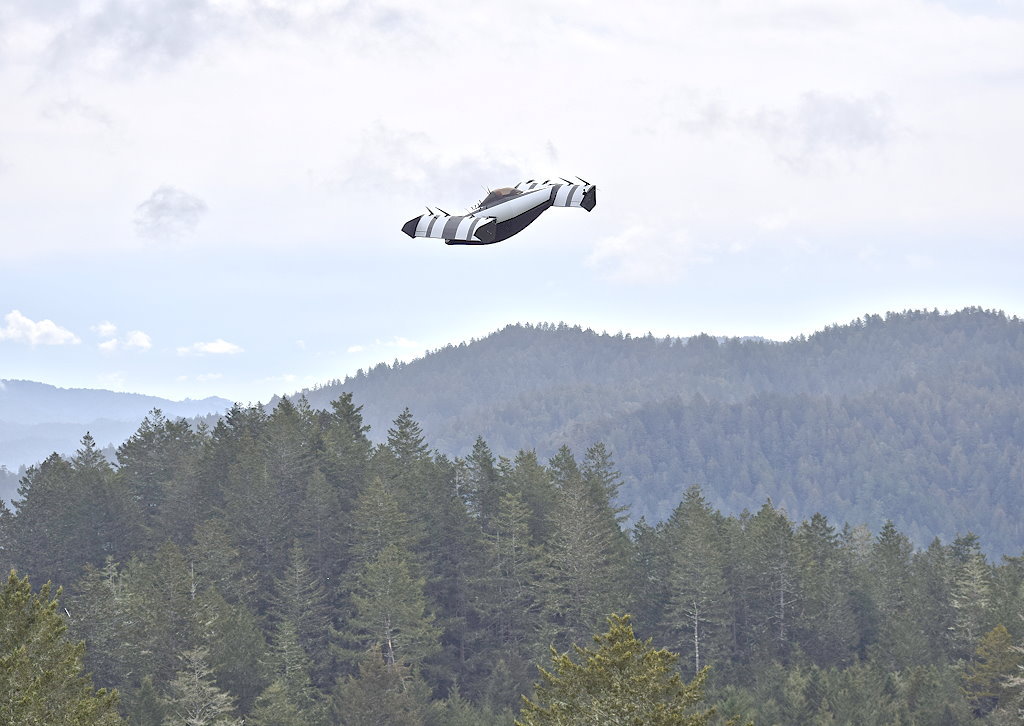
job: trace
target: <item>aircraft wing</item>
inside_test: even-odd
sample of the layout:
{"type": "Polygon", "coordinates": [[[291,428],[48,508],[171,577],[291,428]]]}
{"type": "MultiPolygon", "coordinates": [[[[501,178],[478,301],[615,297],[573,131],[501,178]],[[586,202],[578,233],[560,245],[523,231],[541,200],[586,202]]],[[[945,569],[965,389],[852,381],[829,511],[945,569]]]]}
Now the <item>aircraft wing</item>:
{"type": "Polygon", "coordinates": [[[402,227],[402,231],[412,238],[423,237],[451,240],[467,243],[487,244],[493,242],[495,238],[497,220],[493,217],[468,215],[455,216],[442,214],[424,214],[410,220],[402,227]]]}
{"type": "Polygon", "coordinates": [[[581,207],[590,212],[596,205],[596,185],[584,182],[578,184],[567,181],[546,180],[542,181],[530,180],[517,184],[515,189],[525,192],[529,192],[546,187],[552,189],[552,207],[581,207]]]}

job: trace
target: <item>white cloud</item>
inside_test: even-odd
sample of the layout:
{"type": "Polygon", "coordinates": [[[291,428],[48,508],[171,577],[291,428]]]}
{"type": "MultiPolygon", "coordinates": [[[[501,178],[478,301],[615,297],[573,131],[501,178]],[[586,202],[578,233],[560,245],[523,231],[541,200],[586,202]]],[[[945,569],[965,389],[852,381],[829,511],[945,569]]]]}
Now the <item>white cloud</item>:
{"type": "Polygon", "coordinates": [[[886,96],[879,94],[869,97],[845,97],[816,92],[803,93],[795,107],[784,109],[763,109],[745,123],[766,137],[781,159],[798,171],[829,170],[838,166],[853,164],[858,155],[868,152],[878,152],[892,140],[895,124],[890,102],[886,96]]]}
{"type": "Polygon", "coordinates": [[[152,339],[147,333],[138,330],[130,331],[118,339],[117,334],[117,326],[112,323],[107,321],[91,327],[102,337],[109,338],[98,344],[99,349],[109,353],[119,349],[148,351],[152,346],[152,339]]]}
{"type": "Polygon", "coordinates": [[[710,262],[709,255],[692,242],[685,231],[667,232],[653,229],[644,225],[635,225],[616,235],[605,237],[599,240],[585,262],[588,267],[597,269],[603,278],[615,282],[635,284],[668,284],[679,280],[691,266],[710,262]]]}
{"type": "Polygon", "coordinates": [[[241,353],[245,350],[237,345],[221,339],[209,342],[197,342],[189,346],[176,348],[178,355],[235,354],[241,353]]]}
{"type": "Polygon", "coordinates": [[[138,205],[134,220],[136,231],[140,236],[163,240],[174,240],[194,231],[203,215],[208,211],[207,205],[199,198],[172,186],[162,185],[152,193],[148,199],[138,205]]]}
{"type": "Polygon", "coordinates": [[[5,325],[0,328],[0,341],[7,340],[35,345],[53,345],[76,344],[80,343],[79,337],[69,330],[60,326],[48,319],[34,321],[25,316],[18,310],[13,310],[4,317],[5,325]]]}
{"type": "Polygon", "coordinates": [[[365,351],[365,347],[361,345],[352,345],[347,348],[346,353],[359,353],[365,351]]]}
{"type": "Polygon", "coordinates": [[[220,373],[207,373],[196,376],[196,380],[200,382],[204,382],[222,379],[224,376],[220,373]]]}
{"type": "Polygon", "coordinates": [[[103,338],[111,338],[116,336],[117,332],[117,326],[107,320],[96,325],[90,327],[96,333],[103,338]]]}
{"type": "Polygon", "coordinates": [[[128,349],[147,350],[152,347],[152,341],[149,335],[141,331],[129,331],[122,340],[122,346],[128,349]]]}
{"type": "Polygon", "coordinates": [[[386,347],[395,347],[405,349],[413,349],[422,347],[419,343],[400,336],[396,336],[388,341],[383,341],[378,340],[377,343],[386,347]]]}

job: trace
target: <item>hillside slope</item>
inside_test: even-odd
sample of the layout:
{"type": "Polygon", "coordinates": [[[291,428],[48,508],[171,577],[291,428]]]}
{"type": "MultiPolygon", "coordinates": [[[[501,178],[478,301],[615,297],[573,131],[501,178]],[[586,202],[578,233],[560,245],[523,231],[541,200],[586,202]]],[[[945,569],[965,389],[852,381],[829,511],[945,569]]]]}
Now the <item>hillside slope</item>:
{"type": "Polygon", "coordinates": [[[378,441],[404,407],[409,406],[434,446],[446,453],[465,455],[478,435],[504,456],[534,445],[541,456],[549,456],[564,442],[579,452],[599,439],[610,446],[625,481],[621,496],[635,515],[662,520],[688,484],[701,484],[714,505],[732,513],[759,507],[768,496],[799,519],[820,511],[837,520],[880,526],[883,512],[922,545],[936,535],[948,540],[958,532],[983,531],[994,552],[1018,553],[1024,546],[1024,532],[1015,514],[1024,508],[1024,422],[1024,322],[997,312],[972,308],[952,313],[920,311],[874,315],[783,343],[698,336],[687,340],[604,335],[563,325],[510,326],[484,339],[441,349],[409,364],[386,365],[303,393],[314,407],[324,407],[344,390],[352,393],[378,441]]]}
{"type": "Polygon", "coordinates": [[[120,443],[133,433],[149,410],[159,408],[169,417],[191,417],[224,411],[232,405],[229,400],[214,397],[198,400],[173,401],[159,397],[94,389],[66,389],[42,383],[20,380],[0,380],[0,464],[12,469],[39,461],[54,451],[64,454],[75,451],[83,434],[88,430],[101,445],[120,443]]]}

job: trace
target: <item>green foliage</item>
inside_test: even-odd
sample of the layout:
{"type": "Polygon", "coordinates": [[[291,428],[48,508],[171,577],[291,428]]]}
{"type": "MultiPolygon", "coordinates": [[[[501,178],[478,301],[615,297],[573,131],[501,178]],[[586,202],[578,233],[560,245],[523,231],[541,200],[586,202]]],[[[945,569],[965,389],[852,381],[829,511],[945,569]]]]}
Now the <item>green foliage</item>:
{"type": "Polygon", "coordinates": [[[189,726],[241,726],[242,721],[234,716],[234,700],[215,685],[212,672],[207,663],[208,653],[204,648],[185,651],[180,657],[180,668],[167,687],[166,712],[164,726],[178,726],[183,723],[189,726]]]}
{"type": "Polygon", "coordinates": [[[306,393],[312,406],[324,408],[343,391],[366,403],[366,422],[382,433],[405,405],[415,410],[433,445],[452,455],[467,456],[481,431],[494,453],[534,449],[546,459],[564,443],[580,452],[596,440],[606,443],[624,477],[619,502],[630,504],[633,516],[655,522],[666,519],[678,502],[681,487],[699,483],[712,506],[731,513],[756,512],[768,496],[799,522],[819,512],[836,522],[866,523],[876,532],[888,517],[920,547],[938,535],[948,542],[959,532],[981,532],[989,553],[1018,554],[1023,546],[1015,514],[1024,508],[1024,488],[1012,485],[1024,470],[1024,433],[1018,423],[1024,399],[1024,322],[996,311],[967,308],[953,312],[915,310],[867,316],[784,342],[704,336],[687,339],[609,335],[563,324],[513,325],[468,345],[448,346],[413,362],[382,366],[306,393]]]}
{"type": "Polygon", "coordinates": [[[360,661],[358,676],[351,676],[340,683],[334,691],[331,711],[335,722],[343,726],[377,726],[381,724],[402,724],[406,726],[427,726],[432,723],[434,715],[441,709],[430,704],[430,690],[408,665],[399,661],[388,661],[376,646],[365,653],[360,661]]]}
{"type": "Polygon", "coordinates": [[[607,490],[594,487],[585,479],[569,449],[564,446],[551,461],[552,475],[558,489],[558,496],[553,514],[554,522],[548,553],[548,566],[552,581],[547,600],[547,640],[566,646],[581,640],[591,633],[608,613],[623,610],[629,597],[626,588],[629,557],[617,519],[617,510],[607,498],[607,490]]]}
{"type": "Polygon", "coordinates": [[[731,610],[725,570],[727,552],[721,523],[703,497],[698,487],[688,489],[683,501],[666,524],[665,535],[669,541],[668,589],[670,594],[663,620],[663,631],[672,634],[671,645],[675,651],[686,654],[690,664],[686,671],[695,675],[706,665],[724,659],[728,651],[728,614],[731,610]]]}
{"type": "Polygon", "coordinates": [[[123,723],[116,710],[118,697],[115,691],[93,690],[91,679],[82,673],[84,644],[65,640],[66,625],[58,609],[59,590],[54,598],[49,582],[34,595],[27,577],[19,578],[12,570],[0,593],[0,723],[22,726],[112,726],[123,723]]]}
{"type": "Polygon", "coordinates": [[[151,676],[145,676],[140,687],[127,699],[126,712],[128,722],[134,726],[163,726],[167,713],[166,705],[160,697],[156,689],[151,676]]]}
{"type": "Polygon", "coordinates": [[[1014,682],[1024,662],[1024,653],[1014,645],[1013,640],[1006,628],[1000,624],[984,635],[976,648],[973,659],[969,662],[964,675],[964,689],[976,713],[983,715],[992,711],[1001,705],[1005,706],[1014,701],[1021,691],[1021,685],[1014,682]]]}
{"type": "MultiPolygon", "coordinates": [[[[791,503],[806,492],[777,474],[793,464],[809,486],[832,475],[815,455],[793,463],[795,439],[815,450],[871,412],[849,399],[810,412],[766,398],[734,407],[696,395],[675,446],[701,476],[728,469],[738,490],[753,485],[761,498],[753,514],[723,515],[709,486],[682,488],[676,479],[660,506],[672,516],[653,526],[641,518],[628,530],[617,492],[627,486],[605,445],[590,445],[581,463],[565,445],[544,465],[533,448],[498,458],[481,437],[465,460],[433,452],[408,410],[391,425],[387,443],[374,448],[351,396],[320,412],[299,401],[235,408],[210,430],[165,421],[154,411],[111,468],[88,441],[72,460],[53,457],[26,474],[14,514],[0,509],[0,557],[69,579],[64,620],[73,638],[86,640],[85,664],[98,686],[119,688],[124,716],[140,726],[161,726],[192,703],[214,708],[198,718],[264,724],[406,723],[430,725],[511,722],[551,645],[566,650],[600,628],[608,613],[630,609],[653,630],[637,655],[665,648],[680,656],[667,670],[685,680],[713,667],[705,688],[719,711],[766,724],[1000,724],[1020,715],[1023,671],[1013,669],[1024,634],[1024,557],[989,562],[979,537],[970,534],[915,550],[919,537],[894,518],[875,535],[866,525],[835,527],[820,513],[802,522],[791,519],[791,503]],[[771,445],[759,448],[737,440],[728,452],[716,438],[754,430],[771,445]]],[[[744,350],[707,338],[668,351],[719,363],[744,350]]],[[[905,486],[896,468],[879,481],[853,445],[844,455],[880,493],[905,486]]],[[[969,443],[976,434],[969,425],[949,440],[952,465],[970,470],[969,443]]],[[[563,657],[583,669],[591,657],[573,649],[563,657]]],[[[882,498],[873,507],[879,518],[893,500],[882,498]]],[[[1006,482],[1019,481],[1007,453],[1006,482]]]]}
{"type": "Polygon", "coordinates": [[[355,613],[347,625],[351,636],[361,647],[378,649],[389,667],[401,661],[418,665],[439,650],[439,631],[434,622],[434,615],[428,611],[428,604],[423,592],[425,581],[412,575],[407,554],[394,545],[389,543],[373,561],[367,562],[361,571],[352,597],[355,613]]]}
{"type": "Polygon", "coordinates": [[[609,631],[593,637],[596,645],[592,648],[573,647],[577,661],[569,654],[552,650],[552,670],[540,669],[542,680],[535,688],[535,698],[524,703],[517,726],[569,726],[599,723],[635,726],[698,726],[709,723],[713,710],[700,708],[706,674],[703,670],[691,683],[683,683],[675,667],[678,656],[666,650],[654,649],[650,640],[640,641],[634,634],[629,615],[608,617],[609,631]]]}

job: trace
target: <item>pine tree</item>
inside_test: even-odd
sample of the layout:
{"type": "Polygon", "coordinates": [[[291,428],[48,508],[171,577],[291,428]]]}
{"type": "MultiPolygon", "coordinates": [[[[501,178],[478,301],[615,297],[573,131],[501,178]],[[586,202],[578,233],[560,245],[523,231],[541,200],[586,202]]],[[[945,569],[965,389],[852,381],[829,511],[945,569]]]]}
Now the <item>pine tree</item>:
{"type": "Polygon", "coordinates": [[[489,575],[479,599],[487,603],[485,620],[493,630],[496,640],[505,656],[517,657],[525,655],[536,641],[542,625],[543,587],[548,578],[545,572],[542,551],[532,543],[529,531],[529,510],[518,494],[506,494],[501,499],[485,541],[487,555],[485,570],[489,575]]]}
{"type": "Polygon", "coordinates": [[[102,570],[88,565],[82,578],[74,585],[71,596],[65,599],[70,634],[75,638],[86,641],[90,646],[85,654],[85,663],[95,682],[108,687],[117,687],[124,692],[129,684],[135,683],[146,669],[146,661],[139,653],[139,645],[147,637],[143,624],[136,615],[135,596],[131,589],[127,570],[109,558],[102,570]]]}
{"type": "Polygon", "coordinates": [[[925,551],[916,554],[913,560],[914,582],[920,606],[919,624],[927,643],[929,655],[927,660],[931,663],[943,662],[948,658],[952,650],[952,635],[954,628],[955,611],[952,606],[951,595],[953,575],[950,556],[947,548],[936,537],[925,551]]]}
{"type": "Polygon", "coordinates": [[[953,567],[951,602],[954,611],[953,644],[959,654],[966,655],[972,652],[981,635],[990,627],[989,614],[992,604],[992,587],[991,570],[982,552],[978,537],[972,533],[955,539],[951,548],[953,567]]]}
{"type": "Polygon", "coordinates": [[[272,640],[271,664],[275,680],[284,691],[284,695],[290,704],[300,713],[311,714],[317,710],[319,697],[310,677],[312,662],[300,643],[297,631],[292,621],[287,620],[277,623],[272,640]]]}
{"type": "Polygon", "coordinates": [[[413,576],[406,553],[393,544],[387,544],[377,557],[365,564],[359,573],[352,599],[355,612],[347,625],[347,634],[356,641],[361,649],[377,648],[388,667],[393,667],[401,661],[416,666],[439,651],[438,640],[440,633],[434,622],[434,615],[430,613],[423,592],[425,580],[413,576]]]}
{"type": "Polygon", "coordinates": [[[433,721],[434,708],[430,705],[430,689],[407,664],[400,661],[389,664],[379,649],[375,647],[363,654],[359,664],[358,676],[350,676],[339,682],[332,695],[332,719],[341,726],[379,726],[383,724],[400,724],[404,726],[426,726],[433,721]]]}
{"type": "Polygon", "coordinates": [[[587,450],[580,473],[584,481],[592,491],[596,503],[602,506],[611,506],[616,516],[616,522],[620,524],[627,519],[627,507],[615,505],[621,485],[621,475],[616,471],[610,453],[602,442],[598,442],[587,450]]]}
{"type": "MultiPolygon", "coordinates": [[[[330,484],[325,474],[317,467],[309,479],[297,518],[297,528],[311,565],[320,581],[326,584],[336,581],[346,563],[347,556],[344,532],[351,528],[349,513],[343,509],[337,489],[330,484]]],[[[354,491],[345,495],[354,498],[354,491]]]]}
{"type": "Polygon", "coordinates": [[[594,637],[595,648],[574,647],[572,655],[552,650],[553,669],[540,668],[542,681],[536,685],[534,700],[525,699],[517,726],[579,726],[594,724],[618,724],[634,726],[698,726],[709,723],[714,711],[700,708],[705,670],[688,684],[682,681],[675,666],[679,656],[667,650],[656,650],[650,640],[640,641],[634,634],[629,616],[608,616],[609,631],[594,637]]]}
{"type": "Polygon", "coordinates": [[[745,602],[747,634],[758,653],[756,657],[780,659],[783,663],[788,658],[799,600],[795,545],[792,524],[784,512],[775,508],[770,501],[765,503],[757,513],[747,521],[743,534],[745,548],[743,554],[746,575],[742,594],[745,602]]]}
{"type": "Polygon", "coordinates": [[[530,511],[530,531],[535,545],[548,541],[553,531],[553,514],[558,498],[558,493],[549,471],[540,463],[535,450],[520,450],[513,461],[511,471],[506,475],[509,491],[518,492],[530,511]]]}
{"type": "Polygon", "coordinates": [[[31,572],[34,577],[68,585],[78,579],[85,564],[101,565],[107,556],[118,557],[129,553],[133,539],[134,523],[130,517],[122,517],[120,504],[111,491],[112,470],[97,448],[92,436],[85,434],[81,447],[69,462],[54,453],[38,466],[28,470],[18,489],[19,500],[14,502],[17,514],[10,529],[14,539],[13,560],[20,569],[31,572]]]}
{"type": "Polygon", "coordinates": [[[290,697],[287,686],[280,680],[276,680],[260,695],[253,709],[245,720],[246,726],[311,726],[315,723],[308,712],[304,712],[290,697]]]}
{"type": "Polygon", "coordinates": [[[164,726],[164,722],[167,716],[167,709],[163,699],[159,696],[151,675],[146,675],[138,689],[128,697],[125,711],[129,722],[132,726],[164,726]]]}
{"type": "Polygon", "coordinates": [[[234,716],[234,700],[215,685],[213,675],[207,663],[208,652],[202,648],[185,651],[180,657],[180,668],[173,679],[168,684],[168,696],[166,700],[167,715],[163,726],[241,726],[242,721],[234,716]]]}
{"type": "Polygon", "coordinates": [[[326,687],[331,679],[332,665],[332,642],[334,634],[327,594],[320,580],[312,571],[301,546],[296,541],[290,549],[287,568],[276,582],[270,610],[270,614],[277,624],[289,623],[294,630],[299,645],[311,665],[309,675],[318,686],[326,687]]]}
{"type": "Polygon", "coordinates": [[[349,548],[351,571],[355,572],[374,559],[391,543],[404,551],[410,551],[423,539],[424,535],[419,523],[413,522],[400,503],[399,499],[379,476],[373,476],[359,495],[353,515],[353,523],[349,548]]]}
{"type": "Polygon", "coordinates": [[[576,642],[589,633],[611,612],[621,610],[627,599],[626,591],[628,559],[622,548],[622,533],[617,524],[614,507],[608,502],[598,503],[593,490],[584,480],[568,447],[563,447],[552,460],[552,475],[558,486],[559,499],[553,513],[553,533],[548,545],[548,563],[551,576],[551,586],[547,595],[545,608],[547,615],[550,641],[562,644],[576,642]]]}
{"type": "Polygon", "coordinates": [[[246,563],[239,548],[235,546],[229,531],[229,523],[218,517],[211,517],[195,528],[192,545],[188,549],[188,559],[194,570],[200,589],[215,588],[229,603],[242,604],[251,609],[255,607],[257,602],[255,577],[246,567],[246,563]]]}
{"type": "Polygon", "coordinates": [[[698,487],[691,487],[665,527],[669,550],[670,564],[668,587],[670,595],[662,630],[674,634],[669,643],[670,647],[687,655],[692,665],[692,674],[699,673],[704,666],[726,656],[728,635],[727,626],[730,608],[725,571],[725,543],[715,514],[707,503],[698,487]]]}
{"type": "Polygon", "coordinates": [[[216,588],[211,586],[200,592],[195,601],[195,609],[198,622],[198,639],[209,651],[208,662],[215,676],[217,685],[237,699],[238,711],[246,713],[271,680],[271,675],[267,657],[268,645],[257,619],[243,603],[229,604],[216,588]]]}
{"type": "Polygon", "coordinates": [[[511,710],[498,715],[490,708],[476,706],[462,696],[457,686],[450,690],[448,697],[444,702],[438,721],[446,726],[493,726],[500,723],[510,723],[512,719],[511,710]]]}
{"type": "Polygon", "coordinates": [[[802,595],[802,612],[796,625],[799,643],[815,664],[823,667],[846,665],[852,661],[856,650],[858,635],[849,592],[850,568],[841,548],[838,534],[823,515],[815,514],[810,521],[803,522],[798,529],[795,540],[799,577],[799,590],[802,595]]]}
{"type": "Polygon", "coordinates": [[[19,579],[12,570],[0,593],[0,723],[22,726],[113,726],[123,723],[117,712],[117,691],[94,690],[90,678],[82,673],[84,643],[71,643],[65,639],[66,624],[58,609],[60,590],[52,597],[49,582],[34,595],[27,577],[19,579]]]}
{"type": "Polygon", "coordinates": [[[0,497],[0,572],[5,572],[10,570],[13,566],[13,525],[14,515],[7,506],[6,502],[0,497]]]}
{"type": "Polygon", "coordinates": [[[872,551],[871,560],[872,589],[880,617],[879,634],[872,651],[882,665],[891,670],[922,663],[928,647],[917,622],[917,609],[911,567],[912,546],[906,536],[897,531],[892,522],[888,520],[878,535],[872,551]]]}
{"type": "Polygon", "coordinates": [[[964,673],[964,689],[977,716],[984,716],[1000,706],[1014,701],[1020,692],[1020,687],[1011,684],[1012,679],[1017,676],[1024,661],[1024,653],[1014,646],[1012,637],[1005,627],[999,624],[982,637],[964,673]]]}
{"type": "Polygon", "coordinates": [[[169,542],[160,547],[149,560],[133,560],[129,565],[127,576],[131,591],[128,601],[131,615],[141,626],[143,638],[139,645],[140,654],[145,659],[142,666],[145,672],[153,675],[157,683],[164,683],[170,680],[178,666],[179,654],[195,649],[202,640],[196,598],[200,592],[194,569],[177,545],[169,542]]]}
{"type": "Polygon", "coordinates": [[[118,488],[131,503],[133,513],[138,516],[143,535],[151,547],[161,542],[166,534],[160,526],[160,511],[164,504],[168,488],[179,478],[184,478],[199,453],[202,440],[184,419],[168,420],[159,409],[153,409],[143,420],[136,432],[117,449],[118,470],[117,474],[118,488]]]}
{"type": "Polygon", "coordinates": [[[343,505],[351,506],[355,493],[364,481],[372,452],[372,445],[367,436],[370,427],[364,424],[361,412],[363,406],[354,406],[351,393],[346,392],[330,404],[331,410],[324,418],[323,442],[325,459],[323,469],[331,483],[341,495],[343,505]]]}
{"type": "Polygon", "coordinates": [[[486,529],[491,519],[496,513],[502,491],[497,463],[490,449],[482,437],[478,436],[471,451],[465,462],[467,473],[465,477],[463,494],[470,512],[478,521],[480,526],[486,529]]]}

